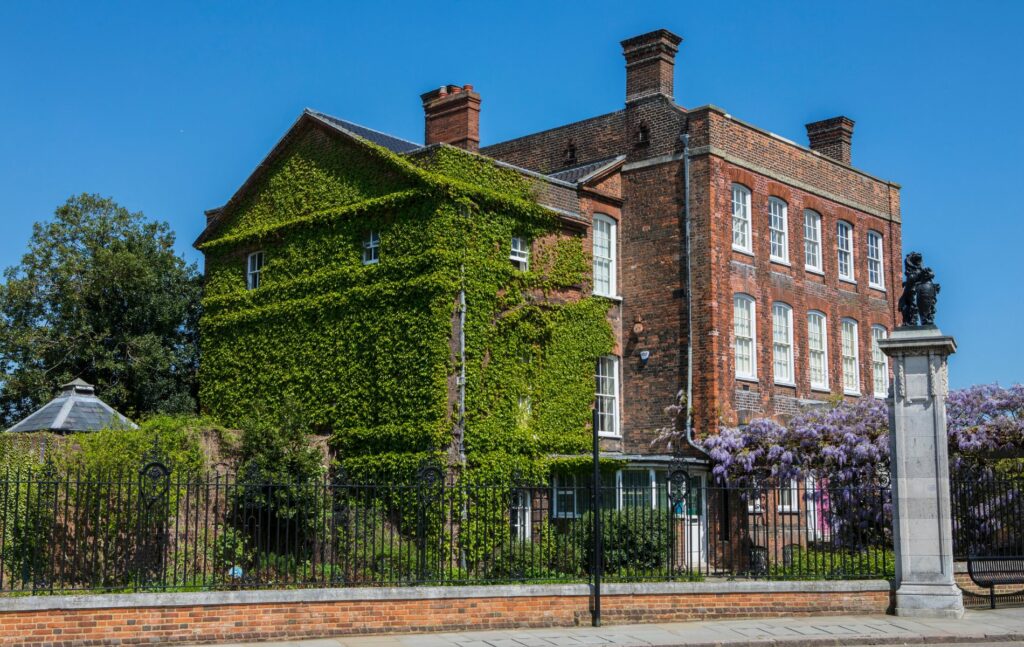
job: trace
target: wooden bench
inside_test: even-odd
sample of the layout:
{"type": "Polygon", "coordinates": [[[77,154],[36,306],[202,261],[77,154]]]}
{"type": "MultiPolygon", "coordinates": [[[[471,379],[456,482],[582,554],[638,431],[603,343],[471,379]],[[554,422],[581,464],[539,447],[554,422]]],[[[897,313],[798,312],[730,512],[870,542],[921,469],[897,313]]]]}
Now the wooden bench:
{"type": "Polygon", "coordinates": [[[990,608],[995,609],[995,586],[1000,585],[1024,585],[1024,556],[969,556],[967,560],[968,572],[971,580],[979,587],[990,591],[990,608]]]}

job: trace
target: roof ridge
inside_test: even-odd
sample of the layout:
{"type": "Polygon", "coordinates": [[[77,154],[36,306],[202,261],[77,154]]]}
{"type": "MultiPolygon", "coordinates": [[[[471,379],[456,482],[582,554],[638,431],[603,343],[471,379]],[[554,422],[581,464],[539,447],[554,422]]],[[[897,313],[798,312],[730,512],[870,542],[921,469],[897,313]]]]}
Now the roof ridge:
{"type": "MultiPolygon", "coordinates": [[[[305,111],[313,115],[333,121],[346,124],[400,141],[404,143],[418,147],[422,147],[424,145],[390,133],[370,127],[317,110],[306,107],[305,111]]],[[[357,133],[352,133],[357,136],[361,136],[357,133]]]]}

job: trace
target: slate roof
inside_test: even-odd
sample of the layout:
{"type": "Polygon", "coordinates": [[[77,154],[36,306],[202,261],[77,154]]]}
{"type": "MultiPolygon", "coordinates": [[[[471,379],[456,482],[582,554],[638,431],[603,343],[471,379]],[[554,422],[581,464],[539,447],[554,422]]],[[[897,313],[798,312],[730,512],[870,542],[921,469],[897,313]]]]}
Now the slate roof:
{"type": "Polygon", "coordinates": [[[93,386],[80,379],[75,380],[62,386],[59,395],[23,420],[7,430],[7,432],[23,432],[52,431],[60,433],[87,432],[115,427],[136,428],[135,424],[109,406],[97,397],[93,386]]]}
{"type": "Polygon", "coordinates": [[[588,178],[598,172],[624,158],[624,156],[614,156],[599,160],[571,167],[552,173],[548,174],[548,177],[572,183],[577,183],[588,178]]]}
{"type": "Polygon", "coordinates": [[[373,143],[399,154],[405,153],[424,147],[422,145],[378,131],[316,111],[307,109],[308,113],[325,121],[342,130],[367,140],[373,143]]]}

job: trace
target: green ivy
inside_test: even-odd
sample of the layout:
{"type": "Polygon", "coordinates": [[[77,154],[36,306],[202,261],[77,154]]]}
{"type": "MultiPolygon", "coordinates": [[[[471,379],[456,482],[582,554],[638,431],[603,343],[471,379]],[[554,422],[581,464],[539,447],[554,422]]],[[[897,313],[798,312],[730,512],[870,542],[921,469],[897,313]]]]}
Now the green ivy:
{"type": "Polygon", "coordinates": [[[332,434],[332,446],[351,479],[408,479],[423,462],[443,463],[452,453],[458,356],[454,335],[459,289],[466,292],[466,478],[495,482],[508,481],[514,472],[534,480],[545,479],[555,456],[579,456],[589,451],[594,360],[613,349],[613,336],[605,317],[610,302],[597,297],[570,298],[572,293],[586,294],[589,258],[579,237],[547,237],[562,230],[557,216],[534,200],[537,180],[452,147],[434,147],[409,159],[311,127],[300,127],[286,147],[227,212],[214,236],[200,246],[206,255],[207,281],[202,327],[201,403],[224,424],[236,425],[251,412],[283,410],[300,403],[312,429],[332,434]],[[529,272],[518,271],[507,259],[513,234],[535,240],[529,272]],[[245,255],[257,249],[266,253],[260,288],[249,292],[245,285],[245,255]],[[370,230],[380,233],[380,263],[367,266],[361,264],[361,241],[370,230]]]}

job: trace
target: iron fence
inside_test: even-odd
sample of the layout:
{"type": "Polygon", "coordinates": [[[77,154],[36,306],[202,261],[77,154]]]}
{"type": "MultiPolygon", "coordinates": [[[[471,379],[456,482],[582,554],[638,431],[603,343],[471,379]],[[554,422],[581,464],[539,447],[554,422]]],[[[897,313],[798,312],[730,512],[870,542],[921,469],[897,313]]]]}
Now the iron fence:
{"type": "Polygon", "coordinates": [[[962,468],[955,471],[950,479],[954,558],[961,560],[974,556],[1024,556],[1024,473],[1018,464],[1015,469],[997,472],[991,465],[974,469],[962,468]]]}
{"type": "Polygon", "coordinates": [[[175,475],[155,461],[139,472],[93,475],[39,471],[8,472],[0,483],[0,592],[63,593],[69,592],[176,591],[259,588],[431,585],[527,582],[587,582],[599,563],[605,581],[692,581],[714,578],[834,579],[892,577],[893,563],[887,516],[890,493],[884,486],[842,487],[807,481],[744,488],[709,486],[703,478],[650,472],[650,482],[618,475],[596,489],[565,477],[543,484],[475,485],[449,482],[437,468],[424,469],[411,484],[355,484],[336,477],[296,483],[267,482],[244,474],[175,475]]]}

